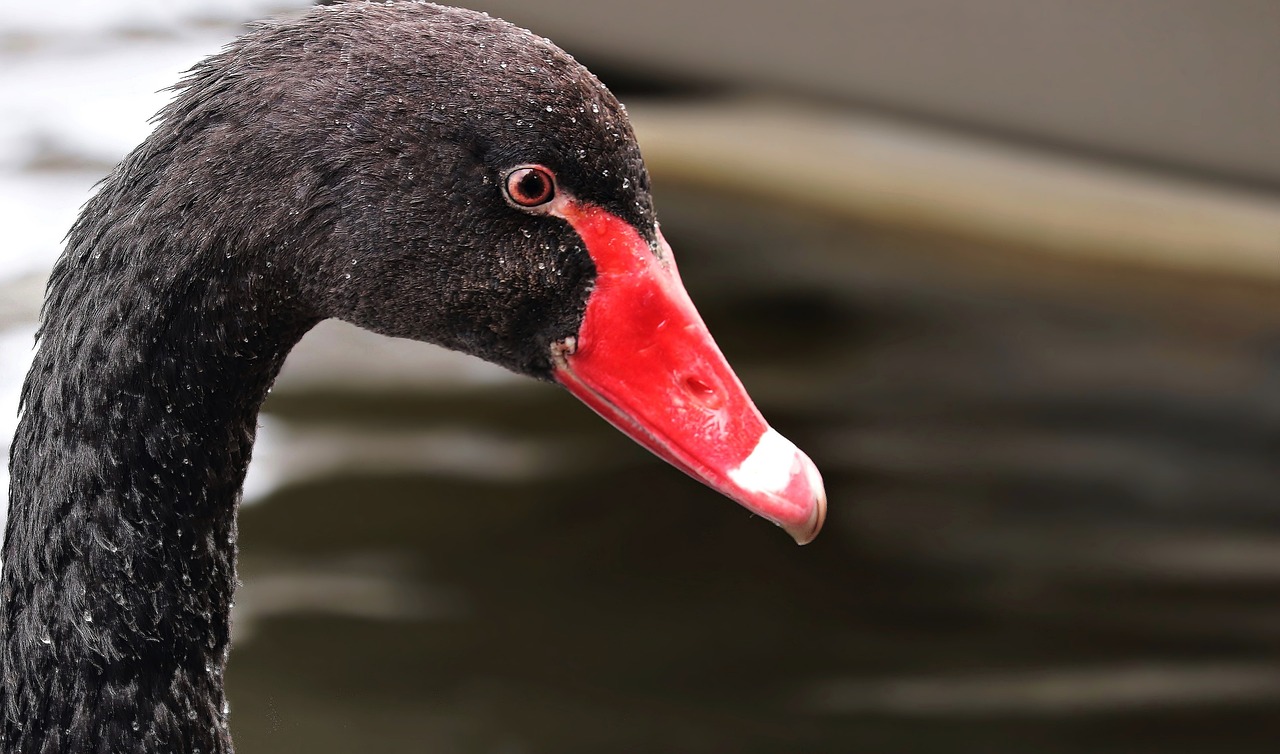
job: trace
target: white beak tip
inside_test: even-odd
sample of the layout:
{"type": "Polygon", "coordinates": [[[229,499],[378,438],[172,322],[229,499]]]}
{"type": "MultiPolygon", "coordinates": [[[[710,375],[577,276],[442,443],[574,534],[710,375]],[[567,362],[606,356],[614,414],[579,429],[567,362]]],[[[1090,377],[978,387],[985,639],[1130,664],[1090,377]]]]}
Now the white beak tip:
{"type": "Polygon", "coordinates": [[[827,507],[827,500],[822,479],[815,465],[804,453],[797,451],[806,482],[804,486],[807,490],[812,504],[807,520],[801,524],[782,527],[795,539],[797,545],[804,545],[813,541],[821,530],[825,522],[827,507]]]}

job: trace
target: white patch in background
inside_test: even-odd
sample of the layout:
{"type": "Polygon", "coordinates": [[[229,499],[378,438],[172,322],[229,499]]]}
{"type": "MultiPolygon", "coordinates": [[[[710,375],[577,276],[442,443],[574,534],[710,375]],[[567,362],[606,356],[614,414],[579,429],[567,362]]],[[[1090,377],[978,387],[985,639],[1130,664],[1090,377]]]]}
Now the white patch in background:
{"type": "Polygon", "coordinates": [[[0,25],[0,33],[79,35],[101,36],[127,31],[180,32],[217,22],[235,23],[264,18],[311,5],[307,0],[183,0],[179,3],[168,0],[60,0],[56,4],[40,3],[13,3],[6,7],[0,25]]]}
{"type": "Polygon", "coordinates": [[[82,204],[91,194],[91,187],[101,176],[82,172],[69,173],[23,174],[6,171],[0,166],[0,227],[5,231],[4,246],[0,251],[0,329],[8,328],[18,319],[34,322],[43,292],[43,283],[62,248],[61,240],[74,221],[82,204]],[[26,277],[36,277],[41,282],[35,287],[24,285],[21,291],[11,288],[11,284],[26,277]]]}
{"type": "Polygon", "coordinates": [[[735,469],[729,472],[730,479],[744,490],[760,492],[781,492],[789,485],[799,457],[799,450],[793,443],[770,427],[761,436],[756,446],[748,457],[735,469]]]}

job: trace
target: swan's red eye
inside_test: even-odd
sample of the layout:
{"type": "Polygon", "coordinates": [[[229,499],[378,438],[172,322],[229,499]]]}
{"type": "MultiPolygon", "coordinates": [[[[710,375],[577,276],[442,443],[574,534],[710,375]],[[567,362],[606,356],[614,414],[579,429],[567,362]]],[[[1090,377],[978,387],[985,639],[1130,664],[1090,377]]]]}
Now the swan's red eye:
{"type": "Polygon", "coordinates": [[[535,207],[551,201],[555,194],[554,175],[547,169],[540,166],[528,166],[515,169],[507,175],[505,183],[506,194],[511,202],[521,207],[535,207]]]}

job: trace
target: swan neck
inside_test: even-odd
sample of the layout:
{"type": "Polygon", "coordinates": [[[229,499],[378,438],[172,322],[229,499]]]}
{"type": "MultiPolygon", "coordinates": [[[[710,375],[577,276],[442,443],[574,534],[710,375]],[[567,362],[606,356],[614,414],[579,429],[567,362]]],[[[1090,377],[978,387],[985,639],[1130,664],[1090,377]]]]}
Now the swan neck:
{"type": "MultiPolygon", "coordinates": [[[[10,512],[4,544],[0,620],[3,683],[0,687],[1,751],[230,751],[223,678],[230,642],[229,617],[236,577],[236,509],[254,438],[258,410],[289,349],[314,322],[283,304],[290,298],[259,255],[241,257],[218,250],[102,244],[101,240],[124,236],[118,227],[77,225],[50,282],[36,355],[23,392],[23,409],[11,454],[10,512]]],[[[85,216],[111,217],[114,207],[89,205],[85,216]]]]}

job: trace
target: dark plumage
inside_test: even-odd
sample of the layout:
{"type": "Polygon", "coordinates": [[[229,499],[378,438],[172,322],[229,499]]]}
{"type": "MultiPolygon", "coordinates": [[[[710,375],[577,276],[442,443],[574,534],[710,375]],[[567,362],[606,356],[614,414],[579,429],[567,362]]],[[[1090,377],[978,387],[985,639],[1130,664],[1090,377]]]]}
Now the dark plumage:
{"type": "Polygon", "coordinates": [[[107,177],[76,223],[50,279],[35,360],[24,387],[22,417],[12,449],[11,503],[4,548],[0,643],[2,752],[230,752],[222,680],[229,643],[228,616],[235,580],[236,503],[252,446],[258,408],[290,348],[319,320],[334,316],[384,334],[440,343],[542,379],[550,377],[549,344],[576,334],[596,272],[579,236],[558,218],[518,211],[501,200],[500,176],[513,165],[538,162],[555,170],[561,187],[621,218],[656,246],[648,179],[622,107],[592,75],[548,41],[481,14],[416,3],[348,4],[313,9],[297,21],[263,25],[193,70],[149,137],[107,177]]]}

